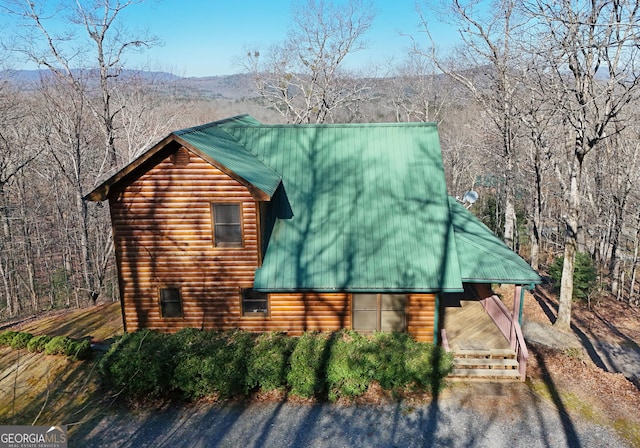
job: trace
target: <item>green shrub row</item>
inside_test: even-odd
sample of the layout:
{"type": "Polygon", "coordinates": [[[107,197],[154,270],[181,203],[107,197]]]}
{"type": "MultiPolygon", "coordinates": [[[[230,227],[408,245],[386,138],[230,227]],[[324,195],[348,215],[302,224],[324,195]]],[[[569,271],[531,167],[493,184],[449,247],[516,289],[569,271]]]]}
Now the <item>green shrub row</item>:
{"type": "Polygon", "coordinates": [[[92,350],[88,340],[78,340],[70,338],[66,336],[59,336],[51,337],[46,335],[34,336],[30,333],[26,332],[5,331],[0,334],[0,346],[9,346],[13,349],[26,349],[31,352],[35,353],[39,353],[43,352],[48,355],[64,355],[76,360],[82,360],[89,359],[92,355],[92,350]]]}
{"type": "Polygon", "coordinates": [[[245,395],[257,391],[267,392],[277,390],[303,398],[327,398],[332,401],[356,397],[364,393],[372,382],[377,382],[386,390],[405,390],[409,388],[428,390],[442,385],[442,379],[451,371],[452,359],[432,345],[415,342],[409,335],[400,333],[379,333],[369,338],[348,330],[331,333],[323,332],[306,333],[296,338],[279,333],[257,334],[239,331],[217,332],[186,329],[172,335],[145,330],[124,335],[101,359],[98,369],[106,386],[132,397],[161,397],[177,393],[192,399],[208,396],[215,396],[221,399],[245,395]]]}

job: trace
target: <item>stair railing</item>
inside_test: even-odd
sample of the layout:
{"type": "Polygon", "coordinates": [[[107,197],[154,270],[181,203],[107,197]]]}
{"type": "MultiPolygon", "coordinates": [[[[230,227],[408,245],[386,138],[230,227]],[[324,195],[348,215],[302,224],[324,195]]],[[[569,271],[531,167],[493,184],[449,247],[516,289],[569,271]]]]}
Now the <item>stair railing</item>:
{"type": "Polygon", "coordinates": [[[492,295],[480,301],[483,307],[504,336],[509,341],[511,349],[515,351],[517,356],[517,360],[519,365],[518,370],[522,381],[526,380],[526,372],[527,360],[529,356],[521,328],[517,320],[514,320],[508,309],[496,295],[492,295]]]}

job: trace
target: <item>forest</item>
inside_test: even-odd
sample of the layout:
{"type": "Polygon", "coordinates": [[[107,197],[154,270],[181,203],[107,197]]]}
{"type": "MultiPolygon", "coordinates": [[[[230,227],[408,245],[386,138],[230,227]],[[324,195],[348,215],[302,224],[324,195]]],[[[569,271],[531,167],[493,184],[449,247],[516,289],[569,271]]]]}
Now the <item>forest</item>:
{"type": "Polygon", "coordinates": [[[125,54],[154,45],[154,36],[129,34],[121,25],[138,0],[74,1],[66,30],[48,29],[38,2],[1,0],[0,9],[25,24],[20,33],[2,35],[0,95],[0,321],[56,308],[81,307],[119,298],[108,206],[84,199],[92,189],[172,131],[247,112],[264,123],[308,123],[430,121],[438,122],[449,195],[461,197],[473,189],[480,197],[470,210],[544,276],[558,256],[561,268],[559,325],[569,326],[576,260],[584,253],[595,267],[598,281],[586,301],[618,300],[640,306],[640,227],[640,0],[498,0],[493,2],[457,0],[437,1],[437,16],[458,28],[461,44],[446,49],[429,30],[435,2],[426,2],[415,12],[422,32],[408,36],[409,48],[393,64],[357,70],[345,66],[350,56],[364,47],[376,13],[372,4],[357,0],[333,4],[308,0],[295,3],[286,40],[268,49],[252,49],[242,56],[242,74],[214,79],[187,78],[126,66],[125,54]],[[27,72],[11,69],[16,54],[37,64],[38,71],[27,72]]]}

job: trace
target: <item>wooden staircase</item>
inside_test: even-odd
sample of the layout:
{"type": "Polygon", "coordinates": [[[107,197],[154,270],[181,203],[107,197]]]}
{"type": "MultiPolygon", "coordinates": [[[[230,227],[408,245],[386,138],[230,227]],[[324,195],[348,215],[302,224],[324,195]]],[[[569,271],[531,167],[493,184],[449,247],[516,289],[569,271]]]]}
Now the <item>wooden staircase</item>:
{"type": "Polygon", "coordinates": [[[453,350],[453,357],[454,368],[449,377],[451,379],[470,380],[474,379],[483,380],[521,380],[521,376],[518,369],[519,365],[517,359],[516,351],[508,349],[461,349],[453,350]]]}

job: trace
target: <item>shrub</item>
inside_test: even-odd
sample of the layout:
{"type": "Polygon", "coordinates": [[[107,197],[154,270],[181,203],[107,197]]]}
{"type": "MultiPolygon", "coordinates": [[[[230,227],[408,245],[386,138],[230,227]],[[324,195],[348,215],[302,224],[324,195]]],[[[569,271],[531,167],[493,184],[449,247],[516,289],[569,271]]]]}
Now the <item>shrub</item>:
{"type": "Polygon", "coordinates": [[[291,394],[305,398],[309,398],[322,395],[326,389],[326,366],[328,361],[330,350],[330,346],[333,340],[333,335],[326,333],[314,333],[304,333],[298,340],[291,356],[291,369],[287,376],[287,380],[290,387],[291,394]]]}
{"type": "Polygon", "coordinates": [[[222,399],[243,394],[247,389],[247,364],[253,345],[254,336],[250,333],[240,331],[226,332],[212,332],[187,329],[179,332],[176,337],[179,348],[172,383],[173,388],[180,390],[188,397],[195,398],[216,394],[222,399]]]}
{"type": "Polygon", "coordinates": [[[65,355],[72,350],[71,349],[73,342],[69,337],[65,336],[55,336],[46,344],[45,349],[45,354],[50,355],[65,355]]]}
{"type": "Polygon", "coordinates": [[[407,356],[414,348],[417,343],[408,333],[376,333],[373,339],[373,343],[375,346],[375,356],[376,364],[374,372],[374,378],[383,388],[388,390],[404,388],[414,380],[412,373],[408,368],[407,363],[407,356]]]}
{"type": "Polygon", "coordinates": [[[86,340],[74,341],[70,344],[69,349],[65,354],[75,360],[84,360],[92,358],[93,353],[90,342],[86,340]]]}
{"type": "Polygon", "coordinates": [[[33,337],[32,333],[22,332],[17,332],[14,336],[10,343],[11,349],[21,349],[26,348],[28,343],[33,337]]]}
{"type": "Polygon", "coordinates": [[[289,337],[282,333],[266,333],[258,336],[256,339],[252,354],[247,367],[247,378],[246,380],[247,392],[257,387],[263,391],[269,391],[286,388],[287,382],[287,376],[290,371],[290,359],[295,346],[296,338],[289,337]]]}
{"type": "Polygon", "coordinates": [[[344,330],[335,334],[335,341],[330,346],[330,355],[328,360],[326,376],[328,392],[328,397],[332,402],[340,398],[353,398],[364,393],[373,378],[375,365],[371,361],[371,356],[366,356],[372,352],[373,344],[366,338],[356,332],[344,330]]]}
{"type": "MultiPolygon", "coordinates": [[[[577,252],[574,266],[573,287],[573,298],[587,301],[590,293],[596,285],[597,277],[596,270],[589,254],[582,252],[577,252]]],[[[549,268],[549,274],[552,279],[555,286],[558,287],[561,282],[564,258],[563,255],[555,258],[549,268]]]]}
{"type": "Polygon", "coordinates": [[[39,353],[44,351],[46,345],[51,339],[51,337],[46,335],[34,336],[28,343],[27,346],[27,350],[30,352],[34,352],[39,353]]]}
{"type": "Polygon", "coordinates": [[[171,382],[175,366],[175,362],[173,354],[175,349],[174,338],[170,335],[154,332],[146,329],[138,332],[125,334],[118,340],[102,358],[98,366],[98,370],[106,384],[111,387],[125,392],[133,397],[158,396],[169,393],[172,387],[171,382]]]}
{"type": "Polygon", "coordinates": [[[0,346],[9,346],[17,332],[13,331],[7,331],[0,333],[0,346]]]}
{"type": "Polygon", "coordinates": [[[440,347],[429,344],[421,343],[416,343],[406,352],[406,364],[407,372],[411,379],[411,385],[418,389],[428,389],[433,393],[437,393],[441,392],[445,385],[444,378],[453,370],[453,359],[452,355],[447,353],[440,347]]]}
{"type": "MultiPolygon", "coordinates": [[[[327,397],[331,400],[356,397],[366,391],[371,381],[378,381],[383,388],[394,390],[411,386],[423,389],[440,390],[444,384],[442,380],[453,366],[451,356],[432,346],[415,342],[410,335],[398,333],[389,334],[381,333],[369,338],[348,330],[332,333],[311,332],[294,339],[279,333],[254,334],[240,331],[216,332],[185,329],[172,336],[145,330],[123,336],[100,361],[98,369],[106,384],[133,397],[168,395],[173,390],[191,398],[214,395],[221,399],[244,394],[257,388],[267,391],[289,387],[290,394],[304,398],[327,397]]],[[[71,346],[78,350],[77,344],[89,345],[87,340],[71,346]]],[[[66,346],[63,339],[56,344],[66,346]]],[[[55,337],[46,346],[52,347],[55,337]]]]}

